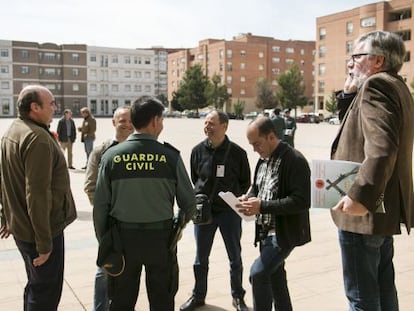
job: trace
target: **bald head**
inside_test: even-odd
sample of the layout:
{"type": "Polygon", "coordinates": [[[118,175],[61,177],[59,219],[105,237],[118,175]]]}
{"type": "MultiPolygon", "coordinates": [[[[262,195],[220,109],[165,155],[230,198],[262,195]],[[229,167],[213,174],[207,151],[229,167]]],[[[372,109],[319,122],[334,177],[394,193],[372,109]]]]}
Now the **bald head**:
{"type": "Polygon", "coordinates": [[[43,100],[47,97],[53,97],[52,93],[45,87],[40,85],[30,85],[23,88],[18,97],[17,102],[18,111],[20,116],[24,118],[28,118],[32,108],[31,103],[35,103],[41,106],[43,105],[43,100]]]}

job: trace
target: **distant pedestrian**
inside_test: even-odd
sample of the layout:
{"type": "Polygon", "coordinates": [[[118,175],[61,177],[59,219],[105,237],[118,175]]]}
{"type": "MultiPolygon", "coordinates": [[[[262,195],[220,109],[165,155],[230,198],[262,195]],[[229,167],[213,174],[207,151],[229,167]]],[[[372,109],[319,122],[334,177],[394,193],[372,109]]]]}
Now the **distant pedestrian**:
{"type": "MultiPolygon", "coordinates": [[[[90,111],[88,107],[83,107],[80,111],[82,116],[84,119],[82,123],[82,126],[77,129],[81,132],[81,140],[84,144],[86,154],[87,158],[86,164],[89,158],[89,156],[93,149],[93,144],[95,139],[96,125],[96,121],[90,111]]],[[[86,165],[82,168],[82,169],[86,169],[86,165]]]]}
{"type": "Polygon", "coordinates": [[[59,120],[57,128],[57,138],[64,152],[67,148],[67,161],[69,169],[75,169],[73,166],[73,161],[72,146],[76,139],[76,129],[75,124],[72,118],[72,113],[70,109],[65,109],[62,118],[59,120]]]}
{"type": "Polygon", "coordinates": [[[284,118],[280,115],[281,109],[277,108],[275,108],[271,117],[271,120],[275,128],[277,137],[281,140],[285,139],[284,138],[285,123],[284,118]]]}
{"type": "Polygon", "coordinates": [[[291,108],[290,110],[289,108],[284,110],[285,129],[284,132],[284,138],[283,140],[288,143],[291,147],[294,147],[294,138],[296,130],[296,120],[292,117],[290,116],[291,108]]]}

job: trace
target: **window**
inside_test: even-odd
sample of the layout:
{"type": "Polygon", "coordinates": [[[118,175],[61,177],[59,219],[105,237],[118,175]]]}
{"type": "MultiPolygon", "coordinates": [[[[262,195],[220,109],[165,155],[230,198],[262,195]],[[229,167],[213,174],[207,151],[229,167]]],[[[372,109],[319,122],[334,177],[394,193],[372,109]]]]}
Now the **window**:
{"type": "Polygon", "coordinates": [[[151,77],[151,72],[145,72],[144,75],[145,80],[146,79],[150,79],[151,77]]]}
{"type": "Polygon", "coordinates": [[[324,75],[326,70],[326,65],[324,63],[320,63],[322,64],[319,64],[319,75],[324,75]]]}
{"type": "Polygon", "coordinates": [[[72,89],[74,92],[78,92],[80,88],[79,85],[80,84],[75,83],[72,85],[72,89]]]}
{"type": "Polygon", "coordinates": [[[264,64],[259,64],[258,69],[262,71],[263,69],[264,71],[264,64]]]}
{"type": "Polygon", "coordinates": [[[115,111],[117,109],[119,105],[118,104],[118,100],[112,100],[112,111],[115,111]]]}
{"type": "Polygon", "coordinates": [[[134,71],[134,78],[142,78],[142,72],[140,71],[134,71]]]}
{"type": "Polygon", "coordinates": [[[79,69],[77,68],[73,68],[72,71],[72,75],[75,77],[79,76],[79,69]]]}
{"type": "Polygon", "coordinates": [[[245,55],[246,57],[246,51],[245,50],[241,50],[240,52],[240,56],[244,57],[245,55]]]}
{"type": "Polygon", "coordinates": [[[29,74],[29,67],[27,66],[22,66],[21,69],[21,73],[24,74],[29,74]]]}
{"type": "Polygon", "coordinates": [[[95,92],[97,91],[97,85],[95,84],[90,84],[90,91],[95,92]]]}
{"type": "Polygon", "coordinates": [[[77,53],[73,53],[72,56],[72,60],[75,62],[79,62],[80,60],[80,55],[77,53]]]}
{"type": "Polygon", "coordinates": [[[325,90],[325,82],[321,80],[319,80],[318,83],[318,92],[323,93],[325,90]]]}
{"type": "Polygon", "coordinates": [[[21,53],[21,57],[24,59],[28,59],[29,57],[29,51],[25,50],[22,50],[21,53]]]}
{"type": "Polygon", "coordinates": [[[272,51],[275,52],[280,52],[280,46],[272,46],[272,51]]]}
{"type": "Polygon", "coordinates": [[[409,62],[410,60],[410,51],[407,51],[405,57],[404,62],[409,62]]]}
{"type": "Polygon", "coordinates": [[[224,52],[221,48],[219,51],[219,59],[222,59],[224,56],[224,52]]]}
{"type": "Polygon", "coordinates": [[[353,47],[353,42],[351,41],[347,41],[346,44],[346,54],[348,55],[352,53],[353,47]]]}
{"type": "Polygon", "coordinates": [[[54,84],[46,84],[45,87],[50,90],[52,91],[56,89],[56,85],[54,84]]]}
{"type": "Polygon", "coordinates": [[[96,77],[97,76],[97,72],[96,69],[91,69],[90,72],[90,76],[92,77],[96,77]]]}
{"type": "Polygon", "coordinates": [[[203,60],[204,58],[203,54],[199,53],[197,56],[198,61],[199,60],[203,60]]]}
{"type": "Polygon", "coordinates": [[[231,84],[232,82],[232,76],[227,76],[226,78],[227,84],[231,84]]]}
{"type": "Polygon", "coordinates": [[[227,71],[232,71],[232,63],[230,62],[228,62],[226,66],[227,71]]]}
{"type": "Polygon", "coordinates": [[[111,87],[112,92],[118,92],[119,90],[119,86],[117,84],[113,84],[111,87]]]}
{"type": "Polygon", "coordinates": [[[55,61],[56,59],[56,54],[51,52],[45,52],[43,55],[43,59],[47,61],[55,61]]]}
{"type": "Polygon", "coordinates": [[[130,64],[131,62],[130,56],[125,56],[124,59],[124,63],[126,64],[130,64]]]}
{"type": "Polygon", "coordinates": [[[320,46],[319,49],[319,57],[322,58],[326,56],[326,50],[327,50],[325,46],[320,46]]]}
{"type": "Polygon", "coordinates": [[[280,62],[280,58],[276,57],[272,57],[272,63],[279,63],[280,62]]]}
{"type": "Polygon", "coordinates": [[[226,50],[227,59],[228,58],[232,58],[232,51],[233,50],[230,49],[226,50]]]}
{"type": "Polygon", "coordinates": [[[1,89],[10,89],[10,85],[9,81],[2,81],[1,84],[1,89]]]}
{"type": "Polygon", "coordinates": [[[411,40],[411,31],[409,30],[405,30],[407,31],[400,31],[395,33],[400,36],[401,36],[401,37],[403,41],[407,41],[411,40]]]}
{"type": "Polygon", "coordinates": [[[119,73],[118,70],[112,70],[111,73],[112,78],[118,78],[119,77],[119,73]]]}
{"type": "Polygon", "coordinates": [[[346,27],[346,34],[349,35],[353,34],[354,25],[353,22],[347,22],[346,27]]]}
{"type": "Polygon", "coordinates": [[[246,68],[246,64],[245,63],[241,63],[240,65],[240,69],[245,69],[246,68]]]}
{"type": "Polygon", "coordinates": [[[324,40],[326,37],[326,28],[323,27],[319,29],[319,38],[320,40],[324,40]]]}
{"type": "Polygon", "coordinates": [[[9,51],[6,49],[1,49],[0,52],[0,57],[9,57],[9,51]]]}
{"type": "Polygon", "coordinates": [[[92,62],[96,62],[97,60],[97,58],[95,54],[92,54],[90,57],[90,61],[92,62]]]}
{"type": "Polygon", "coordinates": [[[144,89],[146,93],[150,93],[151,91],[151,86],[149,85],[145,85],[144,89]]]}
{"type": "Polygon", "coordinates": [[[131,92],[131,85],[128,84],[124,86],[125,93],[126,92],[131,92]]]}
{"type": "Polygon", "coordinates": [[[150,63],[151,65],[151,59],[149,58],[145,58],[145,59],[144,63],[149,65],[150,63]]]}
{"type": "Polygon", "coordinates": [[[294,53],[295,52],[294,49],[295,48],[287,47],[286,49],[286,53],[294,53]]]}
{"type": "Polygon", "coordinates": [[[300,55],[305,55],[305,50],[304,49],[300,49],[300,55]]]}
{"type": "Polygon", "coordinates": [[[241,82],[245,82],[246,81],[246,77],[245,76],[241,76],[240,79],[241,82]]]}
{"type": "Polygon", "coordinates": [[[124,77],[127,78],[131,78],[131,71],[125,71],[124,73],[124,77]]]}
{"type": "Polygon", "coordinates": [[[404,10],[393,12],[391,12],[389,16],[389,20],[390,22],[395,21],[409,19],[411,19],[412,15],[411,9],[404,9],[404,10]]]}
{"type": "Polygon", "coordinates": [[[372,27],[376,25],[376,17],[367,17],[369,18],[365,18],[361,19],[360,23],[362,28],[368,27],[372,27]]]}
{"type": "Polygon", "coordinates": [[[275,74],[279,74],[280,73],[280,69],[278,68],[272,68],[272,73],[275,74]]]}
{"type": "Polygon", "coordinates": [[[5,115],[9,115],[10,113],[10,100],[8,99],[2,99],[2,114],[5,115]]]}
{"type": "Polygon", "coordinates": [[[7,66],[0,66],[0,73],[3,74],[9,73],[9,67],[7,66]]]}
{"type": "Polygon", "coordinates": [[[56,69],[54,68],[45,68],[44,71],[44,75],[48,76],[52,76],[56,75],[56,69]]]}
{"type": "Polygon", "coordinates": [[[241,96],[242,95],[245,95],[246,91],[245,93],[245,89],[242,88],[240,91],[241,96]]]}
{"type": "Polygon", "coordinates": [[[294,63],[294,59],[290,59],[288,57],[285,61],[287,65],[288,63],[290,65],[294,63]]]}
{"type": "Polygon", "coordinates": [[[227,88],[227,92],[228,94],[232,94],[232,88],[227,88]]]}
{"type": "Polygon", "coordinates": [[[118,56],[117,55],[113,55],[111,58],[111,62],[114,63],[118,63],[118,56]]]}

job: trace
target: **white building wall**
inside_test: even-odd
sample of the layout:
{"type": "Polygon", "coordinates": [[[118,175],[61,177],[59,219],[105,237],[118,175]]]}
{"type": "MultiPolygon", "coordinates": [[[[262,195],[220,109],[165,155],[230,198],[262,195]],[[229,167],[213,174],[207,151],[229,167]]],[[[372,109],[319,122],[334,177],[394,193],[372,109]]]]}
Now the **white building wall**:
{"type": "Polygon", "coordinates": [[[5,116],[10,116],[14,115],[14,111],[13,92],[13,77],[12,54],[12,41],[6,40],[0,40],[0,117],[5,116]]]}

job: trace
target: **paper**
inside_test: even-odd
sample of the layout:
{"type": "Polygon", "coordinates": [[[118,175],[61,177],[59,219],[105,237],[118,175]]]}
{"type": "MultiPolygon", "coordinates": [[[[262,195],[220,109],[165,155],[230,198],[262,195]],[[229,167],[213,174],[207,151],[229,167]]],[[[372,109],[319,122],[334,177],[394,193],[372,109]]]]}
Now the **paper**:
{"type": "MultiPolygon", "coordinates": [[[[311,178],[312,190],[312,207],[317,208],[327,208],[329,209],[335,206],[342,197],[345,196],[351,187],[357,175],[360,165],[360,163],[336,160],[312,160],[312,174],[311,178]]],[[[383,205],[378,208],[377,213],[384,213],[385,211],[383,205]]]]}
{"type": "Polygon", "coordinates": [[[246,221],[252,221],[256,219],[255,215],[247,216],[240,212],[236,205],[240,204],[240,202],[235,195],[231,192],[219,192],[219,194],[218,195],[230,206],[241,218],[246,221]]]}

